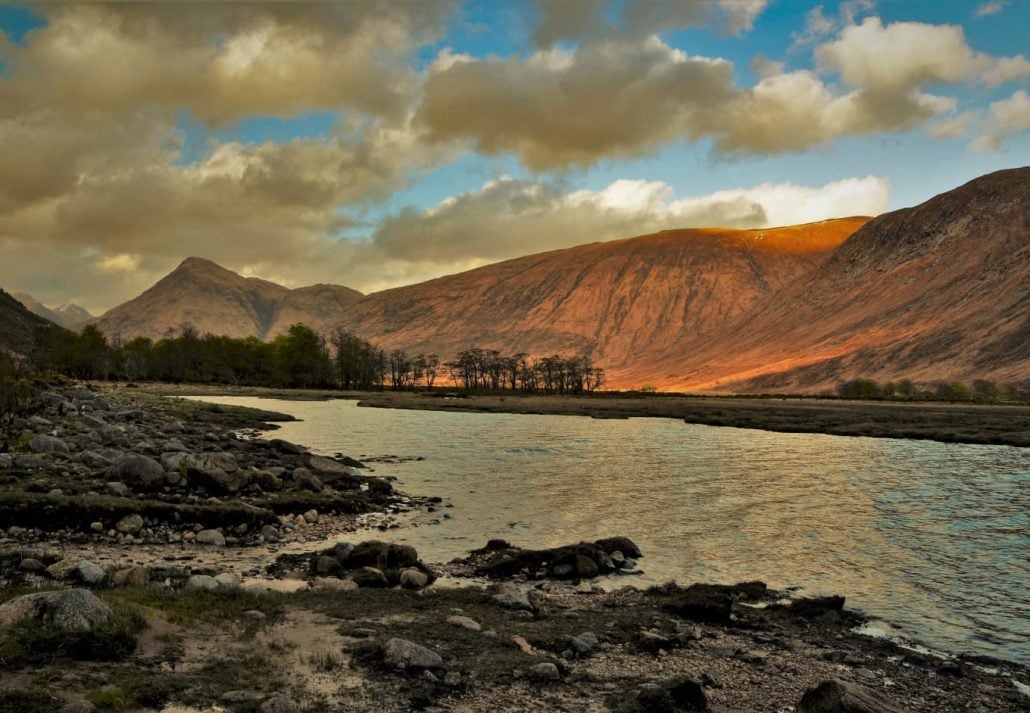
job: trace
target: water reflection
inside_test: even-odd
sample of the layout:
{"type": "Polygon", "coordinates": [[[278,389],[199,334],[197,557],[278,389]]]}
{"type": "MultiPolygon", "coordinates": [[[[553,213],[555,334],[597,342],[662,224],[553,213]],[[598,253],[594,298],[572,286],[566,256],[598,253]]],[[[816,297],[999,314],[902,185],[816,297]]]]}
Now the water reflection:
{"type": "Polygon", "coordinates": [[[428,412],[358,408],[354,402],[292,402],[230,397],[208,400],[261,407],[294,414],[304,421],[285,424],[279,435],[327,454],[425,456],[425,461],[376,465],[379,473],[397,476],[406,492],[440,495],[454,504],[451,521],[390,534],[416,546],[427,559],[443,562],[498,536],[528,546],[546,546],[616,534],[631,536],[645,550],[646,581],[735,581],[760,578],[777,587],[798,586],[811,593],[845,593],[850,604],[889,621],[930,644],[954,651],[975,651],[1030,663],[1030,565],[1030,454],[1024,449],[712,428],[659,419],[597,420],[580,417],[428,412]]]}

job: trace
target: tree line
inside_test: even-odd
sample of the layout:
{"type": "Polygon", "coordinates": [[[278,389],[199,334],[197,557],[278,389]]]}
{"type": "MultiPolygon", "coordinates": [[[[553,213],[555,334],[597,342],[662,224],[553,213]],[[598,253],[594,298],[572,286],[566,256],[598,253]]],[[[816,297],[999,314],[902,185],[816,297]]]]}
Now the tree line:
{"type": "Polygon", "coordinates": [[[402,350],[388,351],[342,328],[323,336],[304,324],[295,324],[285,333],[265,343],[256,337],[238,338],[199,333],[190,325],[182,325],[178,335],[154,341],[145,337],[109,340],[96,325],[87,325],[78,333],[41,326],[34,334],[28,360],[37,370],[87,380],[151,381],[298,388],[339,388],[347,390],[408,390],[437,388],[444,379],[454,388],[469,391],[522,391],[528,393],[574,394],[592,393],[604,383],[604,373],[585,356],[564,357],[556,355],[534,360],[521,353],[509,357],[497,351],[475,348],[460,352],[454,361],[443,363],[437,354],[410,354],[402,350]]]}
{"type": "Polygon", "coordinates": [[[841,398],[874,400],[945,401],[983,402],[1012,401],[1030,401],[1030,382],[1011,383],[1000,385],[992,381],[979,379],[973,381],[970,385],[957,381],[937,381],[920,388],[907,378],[896,382],[890,381],[881,384],[872,379],[860,378],[842,383],[838,389],[838,394],[841,398]]]}

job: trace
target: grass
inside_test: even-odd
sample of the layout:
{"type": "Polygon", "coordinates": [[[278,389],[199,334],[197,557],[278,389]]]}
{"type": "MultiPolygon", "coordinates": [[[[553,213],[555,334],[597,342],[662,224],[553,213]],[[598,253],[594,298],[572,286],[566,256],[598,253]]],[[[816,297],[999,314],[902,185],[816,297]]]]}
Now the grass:
{"type": "Polygon", "coordinates": [[[142,587],[113,590],[103,593],[103,598],[113,606],[133,605],[159,612],[173,623],[184,624],[200,623],[219,624],[242,619],[243,611],[254,610],[262,612],[266,618],[260,625],[271,623],[281,618],[285,610],[284,595],[276,593],[253,592],[240,589],[232,590],[193,590],[173,591],[162,589],[142,587]]]}
{"type": "Polygon", "coordinates": [[[60,701],[44,691],[36,690],[29,691],[23,690],[0,691],[0,713],[51,713],[59,709],[60,701]]]}

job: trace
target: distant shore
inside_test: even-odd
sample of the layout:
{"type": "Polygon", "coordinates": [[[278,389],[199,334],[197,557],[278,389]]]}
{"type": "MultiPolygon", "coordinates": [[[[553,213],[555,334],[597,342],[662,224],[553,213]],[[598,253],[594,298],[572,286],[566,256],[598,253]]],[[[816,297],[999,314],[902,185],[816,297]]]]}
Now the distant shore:
{"type": "Polygon", "coordinates": [[[671,395],[633,396],[602,394],[581,397],[525,394],[448,396],[441,393],[383,392],[355,392],[184,384],[144,384],[140,390],[162,395],[224,395],[295,400],[318,400],[335,399],[356,400],[365,407],[422,410],[553,415],[578,415],[602,419],[644,417],[672,418],[695,424],[794,433],[817,433],[845,436],[931,440],[939,442],[1030,447],[1030,405],[918,402],[868,401],[798,397],[727,397],[671,395]]]}

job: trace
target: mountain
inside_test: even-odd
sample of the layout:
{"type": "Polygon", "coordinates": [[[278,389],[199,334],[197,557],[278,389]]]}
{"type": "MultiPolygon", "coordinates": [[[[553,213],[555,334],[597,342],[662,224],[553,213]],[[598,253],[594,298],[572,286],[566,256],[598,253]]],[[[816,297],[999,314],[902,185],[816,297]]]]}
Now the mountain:
{"type": "Polygon", "coordinates": [[[610,369],[635,364],[642,353],[677,348],[703,338],[811,271],[869,218],[848,218],[798,226],[758,230],[698,229],[673,230],[627,239],[586,245],[519,258],[418,284],[374,293],[344,311],[336,324],[387,347],[438,354],[447,360],[463,349],[474,346],[533,355],[588,353],[596,364],[610,369]]]}
{"type": "Polygon", "coordinates": [[[241,338],[253,336],[263,338],[282,331],[295,322],[315,323],[326,311],[335,311],[360,298],[362,294],[344,287],[321,285],[294,290],[257,278],[245,278],[208,260],[192,257],[183,261],[176,269],[138,297],[108,311],[96,321],[105,334],[127,340],[140,336],[156,339],[178,333],[182,325],[191,324],[200,334],[209,333],[241,338]]]}
{"type": "Polygon", "coordinates": [[[77,305],[69,303],[53,309],[47,307],[31,296],[25,293],[13,293],[12,296],[33,313],[51,322],[70,329],[76,328],[94,318],[88,311],[77,305]]]}
{"type": "Polygon", "coordinates": [[[54,326],[51,322],[37,315],[24,306],[17,298],[0,289],[0,351],[22,353],[31,346],[33,333],[36,328],[43,326],[54,326]]]}
{"type": "Polygon", "coordinates": [[[648,381],[666,389],[748,392],[818,392],[831,389],[844,380],[867,377],[882,381],[909,378],[917,382],[986,378],[1002,382],[1030,379],[1030,171],[1029,167],[991,173],[912,208],[887,213],[869,222],[848,239],[824,263],[712,336],[701,348],[654,350],[612,376],[623,384],[648,381]]]}

